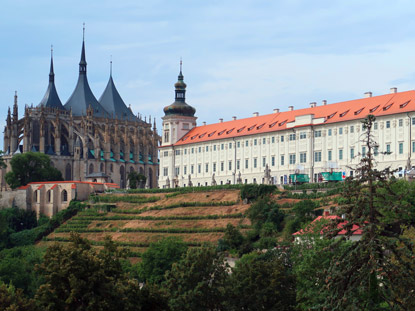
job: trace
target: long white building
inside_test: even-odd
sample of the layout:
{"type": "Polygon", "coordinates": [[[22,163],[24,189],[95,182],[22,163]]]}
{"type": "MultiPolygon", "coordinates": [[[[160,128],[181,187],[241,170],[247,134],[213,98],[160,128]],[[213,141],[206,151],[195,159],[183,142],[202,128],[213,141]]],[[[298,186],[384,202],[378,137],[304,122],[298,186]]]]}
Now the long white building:
{"type": "Polygon", "coordinates": [[[261,116],[255,113],[252,117],[224,122],[221,118],[219,123],[197,126],[194,108],[185,103],[186,85],[181,70],[178,81],[175,85],[176,91],[175,102],[164,108],[162,143],[160,147],[160,162],[159,187],[171,187],[200,186],[231,183],[265,183],[284,184],[290,182],[290,175],[297,173],[308,175],[311,181],[321,181],[322,172],[341,172],[344,177],[353,175],[353,168],[366,152],[363,142],[362,120],[369,114],[375,115],[374,136],[379,145],[379,150],[375,150],[375,156],[379,170],[388,166],[402,172],[415,166],[415,91],[397,92],[397,88],[391,88],[389,94],[374,97],[371,92],[365,93],[364,98],[330,104],[325,101],[321,104],[311,103],[309,108],[295,110],[291,105],[286,112],[275,108],[273,113],[261,116]],[[391,154],[381,154],[387,151],[391,154]]]}

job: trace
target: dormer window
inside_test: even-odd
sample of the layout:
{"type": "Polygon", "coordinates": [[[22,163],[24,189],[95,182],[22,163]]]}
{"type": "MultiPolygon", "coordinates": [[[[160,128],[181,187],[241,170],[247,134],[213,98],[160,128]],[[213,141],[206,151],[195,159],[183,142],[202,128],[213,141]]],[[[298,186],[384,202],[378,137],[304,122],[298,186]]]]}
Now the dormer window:
{"type": "Polygon", "coordinates": [[[218,136],[222,135],[226,130],[227,129],[223,130],[222,131],[218,133],[218,136]]]}
{"type": "Polygon", "coordinates": [[[357,115],[361,113],[361,111],[365,108],[362,108],[354,112],[354,115],[357,115]]]}
{"type": "Polygon", "coordinates": [[[265,123],[262,124],[257,127],[257,130],[261,129],[264,125],[265,123]]]}
{"type": "Polygon", "coordinates": [[[274,122],[268,126],[270,127],[268,128],[271,128],[275,126],[278,122],[278,121],[274,122]]]}
{"type": "Polygon", "coordinates": [[[248,131],[250,131],[255,128],[256,124],[248,128],[248,131]]]}
{"type": "Polygon", "coordinates": [[[385,111],[389,109],[393,104],[394,103],[392,103],[388,105],[384,107],[383,106],[383,111],[385,111]]]}
{"type": "Polygon", "coordinates": [[[231,129],[226,132],[226,134],[230,134],[234,129],[234,128],[231,129]]]}
{"type": "Polygon", "coordinates": [[[238,134],[239,133],[245,129],[247,127],[245,126],[237,130],[238,134]]]}
{"type": "Polygon", "coordinates": [[[209,134],[208,133],[208,137],[214,136],[213,135],[217,132],[215,131],[213,132],[209,134]]]}
{"type": "Polygon", "coordinates": [[[335,112],[326,117],[326,120],[328,120],[334,117],[337,112],[335,112]]]}
{"type": "Polygon", "coordinates": [[[200,138],[203,138],[206,134],[206,132],[202,134],[198,137],[200,138]]]}
{"type": "Polygon", "coordinates": [[[350,111],[348,110],[344,112],[339,115],[339,117],[343,117],[350,111]]]}
{"type": "Polygon", "coordinates": [[[369,110],[370,113],[372,113],[376,111],[378,109],[379,105],[378,105],[374,107],[369,110]]]}
{"type": "Polygon", "coordinates": [[[409,104],[410,100],[400,105],[400,108],[404,108],[405,107],[409,104]]]}
{"type": "Polygon", "coordinates": [[[284,126],[282,125],[286,124],[287,120],[284,121],[280,123],[279,122],[279,126],[284,126]]]}

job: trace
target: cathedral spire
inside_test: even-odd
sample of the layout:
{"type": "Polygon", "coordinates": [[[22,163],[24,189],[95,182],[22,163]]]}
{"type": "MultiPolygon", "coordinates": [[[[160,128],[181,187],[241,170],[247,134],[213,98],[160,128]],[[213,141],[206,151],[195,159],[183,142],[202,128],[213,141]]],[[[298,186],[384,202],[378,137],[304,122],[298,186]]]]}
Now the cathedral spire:
{"type": "Polygon", "coordinates": [[[13,121],[17,121],[18,119],[18,100],[17,91],[15,91],[14,99],[13,112],[13,121]]]}
{"type": "Polygon", "coordinates": [[[86,74],[87,65],[85,53],[85,23],[83,23],[83,40],[82,44],[81,57],[79,65],[79,70],[80,74],[86,74]]]}
{"type": "Polygon", "coordinates": [[[53,45],[51,45],[51,60],[50,69],[49,78],[49,82],[53,83],[54,81],[54,75],[55,77],[54,73],[53,58],[53,45]]]}

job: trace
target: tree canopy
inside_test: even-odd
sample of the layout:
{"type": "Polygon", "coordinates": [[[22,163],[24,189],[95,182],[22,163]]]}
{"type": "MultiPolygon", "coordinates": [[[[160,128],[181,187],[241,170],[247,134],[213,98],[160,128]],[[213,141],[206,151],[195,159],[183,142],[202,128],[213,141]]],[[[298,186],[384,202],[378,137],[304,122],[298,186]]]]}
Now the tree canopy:
{"type": "Polygon", "coordinates": [[[10,162],[11,168],[12,170],[5,175],[5,179],[8,185],[13,189],[23,185],[26,185],[31,182],[50,181],[59,181],[63,180],[62,173],[51,165],[51,161],[49,156],[45,154],[36,152],[26,152],[26,153],[14,155],[10,162]]]}

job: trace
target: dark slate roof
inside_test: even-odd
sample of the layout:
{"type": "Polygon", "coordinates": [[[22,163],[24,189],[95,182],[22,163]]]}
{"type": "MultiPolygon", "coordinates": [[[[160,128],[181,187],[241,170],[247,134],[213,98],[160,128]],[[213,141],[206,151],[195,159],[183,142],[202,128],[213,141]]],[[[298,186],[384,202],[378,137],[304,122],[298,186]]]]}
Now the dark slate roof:
{"type": "Polygon", "coordinates": [[[175,84],[175,101],[171,105],[164,107],[164,112],[166,116],[170,115],[174,115],[189,116],[193,117],[196,111],[192,106],[188,105],[185,101],[186,85],[184,82],[184,77],[181,68],[179,73],[178,80],[175,84]]]}
{"type": "Polygon", "coordinates": [[[99,103],[93,94],[90,88],[87,78],[86,71],[87,65],[85,55],[85,45],[83,40],[81,56],[81,60],[79,64],[79,76],[77,84],[72,94],[64,106],[68,110],[72,109],[72,115],[77,116],[86,115],[87,109],[91,106],[93,109],[93,115],[99,117],[107,117],[109,116],[107,112],[99,103]]]}
{"type": "Polygon", "coordinates": [[[60,99],[57,93],[57,92],[54,81],[54,79],[53,58],[51,56],[51,61],[49,77],[49,84],[46,92],[43,98],[39,104],[38,107],[42,106],[47,107],[53,108],[64,109],[64,108],[60,99]]]}
{"type": "Polygon", "coordinates": [[[108,83],[104,91],[99,100],[99,102],[112,117],[119,119],[127,119],[133,121],[137,120],[136,116],[132,112],[125,104],[116,88],[111,74],[108,83]]]}

